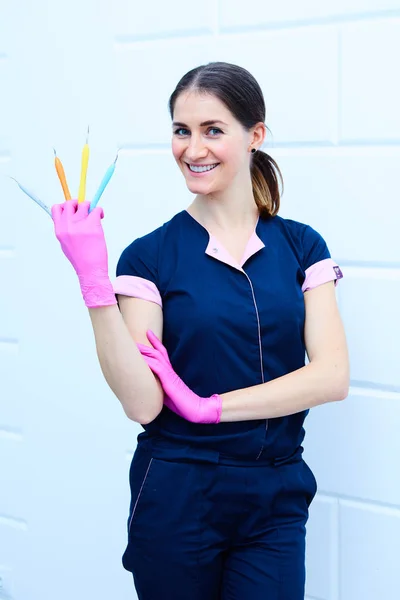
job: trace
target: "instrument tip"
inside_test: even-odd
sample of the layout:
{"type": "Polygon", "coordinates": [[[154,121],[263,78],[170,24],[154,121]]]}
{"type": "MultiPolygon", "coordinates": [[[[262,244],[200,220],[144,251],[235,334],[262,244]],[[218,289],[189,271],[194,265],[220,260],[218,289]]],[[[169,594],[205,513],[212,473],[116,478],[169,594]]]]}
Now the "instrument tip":
{"type": "Polygon", "coordinates": [[[87,132],[86,143],[88,143],[89,135],[89,128],[90,128],[88,124],[87,132]]]}
{"type": "Polygon", "coordinates": [[[7,176],[14,181],[18,186],[20,188],[21,188],[21,184],[19,183],[17,179],[10,175],[7,176]]]}
{"type": "Polygon", "coordinates": [[[57,156],[56,153],[56,149],[53,147],[54,156],[56,157],[57,156]]]}

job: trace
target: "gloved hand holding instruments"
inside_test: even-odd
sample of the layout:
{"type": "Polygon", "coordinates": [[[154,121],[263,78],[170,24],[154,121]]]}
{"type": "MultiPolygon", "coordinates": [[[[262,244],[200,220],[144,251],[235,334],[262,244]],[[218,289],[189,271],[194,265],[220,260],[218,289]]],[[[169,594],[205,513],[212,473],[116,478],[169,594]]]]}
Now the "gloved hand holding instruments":
{"type": "MultiPolygon", "coordinates": [[[[64,193],[65,203],[53,205],[50,210],[39,198],[16,181],[21,190],[32,199],[53,218],[55,233],[63,252],[77,273],[85,305],[89,308],[96,308],[115,305],[117,301],[108,273],[108,253],[101,221],[104,217],[104,211],[97,204],[115,169],[118,153],[114,162],[108,169],[92,201],[85,201],[86,182],[89,154],[88,137],[82,152],[81,176],[77,200],[72,200],[62,164],[55,151],[55,167],[64,193]]],[[[159,379],[164,391],[164,404],[171,410],[186,420],[196,423],[219,423],[222,409],[222,399],[216,393],[209,398],[200,397],[187,387],[173,369],[166,349],[154,333],[147,330],[147,337],[151,346],[136,344],[148,366],[159,379]]]]}
{"type": "Polygon", "coordinates": [[[101,220],[104,216],[103,208],[97,207],[98,202],[114,171],[118,154],[113,164],[108,169],[91,203],[85,201],[86,183],[89,155],[88,139],[89,133],[89,127],[86,142],[82,151],[82,161],[78,200],[71,200],[71,195],[68,187],[63,166],[55,151],[55,166],[63,191],[65,199],[64,204],[56,204],[52,206],[51,210],[34,194],[15,180],[22,191],[32,199],[53,218],[55,234],[61,246],[62,250],[76,271],[85,303],[88,308],[112,305],[117,303],[111,282],[108,275],[108,255],[101,220]]]}

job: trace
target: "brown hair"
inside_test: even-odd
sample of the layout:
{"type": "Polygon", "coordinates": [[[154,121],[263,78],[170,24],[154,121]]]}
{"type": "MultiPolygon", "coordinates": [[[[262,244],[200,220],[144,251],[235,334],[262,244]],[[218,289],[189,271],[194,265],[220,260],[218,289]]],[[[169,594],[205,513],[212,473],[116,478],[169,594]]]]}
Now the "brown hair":
{"type": "MultiPolygon", "coordinates": [[[[256,79],[245,69],[233,64],[222,62],[211,62],[211,63],[197,67],[185,74],[178,83],[169,100],[169,111],[172,119],[176,100],[181,93],[188,90],[196,90],[200,92],[212,94],[225,104],[232,114],[242,125],[246,130],[250,130],[257,123],[265,121],[265,103],[262,91],[256,79]]],[[[258,149],[251,157],[251,175],[254,199],[260,213],[265,216],[275,216],[279,210],[281,193],[279,187],[279,181],[283,187],[283,179],[279,167],[272,157],[258,149]]]]}

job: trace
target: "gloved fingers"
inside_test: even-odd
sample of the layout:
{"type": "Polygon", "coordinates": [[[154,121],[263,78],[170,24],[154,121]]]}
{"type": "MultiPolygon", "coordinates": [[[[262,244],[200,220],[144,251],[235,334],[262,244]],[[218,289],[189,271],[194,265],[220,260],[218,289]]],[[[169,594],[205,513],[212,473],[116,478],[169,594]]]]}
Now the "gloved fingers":
{"type": "Polygon", "coordinates": [[[77,204],[77,206],[75,214],[75,220],[79,221],[84,219],[87,218],[88,214],[89,214],[90,202],[86,201],[77,204]]]}
{"type": "Polygon", "coordinates": [[[152,371],[154,374],[158,375],[160,374],[162,370],[162,366],[159,360],[156,358],[152,356],[147,356],[143,354],[142,355],[146,363],[152,371]]]}
{"type": "Polygon", "coordinates": [[[170,364],[168,353],[166,349],[155,333],[150,330],[149,329],[146,333],[148,339],[154,348],[159,351],[168,362],[170,364]]]}
{"type": "Polygon", "coordinates": [[[148,364],[150,363],[154,365],[157,364],[162,368],[166,366],[169,367],[170,363],[165,364],[165,358],[161,355],[159,351],[151,347],[138,343],[137,342],[137,346],[140,352],[148,364]]]}
{"type": "Polygon", "coordinates": [[[165,360],[164,358],[158,350],[150,346],[144,344],[138,343],[136,343],[137,346],[140,352],[145,359],[150,359],[158,362],[161,364],[165,364],[165,360]]]}
{"type": "Polygon", "coordinates": [[[151,356],[155,357],[156,356],[156,352],[154,348],[151,347],[144,344],[138,343],[136,344],[141,353],[142,354],[146,356],[151,356]]]}
{"type": "Polygon", "coordinates": [[[62,214],[64,219],[68,221],[72,220],[77,210],[78,205],[78,201],[76,200],[71,200],[69,201],[65,201],[62,206],[63,206],[63,212],[62,214]]]}
{"type": "Polygon", "coordinates": [[[141,353],[156,358],[165,364],[171,367],[171,364],[166,350],[159,341],[159,347],[150,346],[142,344],[137,344],[140,349],[141,353]]]}
{"type": "Polygon", "coordinates": [[[59,221],[61,218],[63,211],[63,204],[53,204],[55,205],[51,206],[51,215],[53,219],[54,222],[59,222],[59,221]]]}
{"type": "MultiPolygon", "coordinates": [[[[95,221],[96,223],[100,223],[101,219],[105,218],[104,217],[104,212],[102,207],[98,206],[96,206],[89,214],[88,218],[95,221]]],[[[90,207],[90,202],[89,204],[89,209],[90,207]]]]}

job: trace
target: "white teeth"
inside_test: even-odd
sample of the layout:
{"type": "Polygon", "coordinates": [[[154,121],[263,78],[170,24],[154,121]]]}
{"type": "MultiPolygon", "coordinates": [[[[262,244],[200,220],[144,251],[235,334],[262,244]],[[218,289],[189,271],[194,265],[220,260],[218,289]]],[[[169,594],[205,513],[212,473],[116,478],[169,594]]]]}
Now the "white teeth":
{"type": "Polygon", "coordinates": [[[189,167],[191,171],[200,173],[201,172],[209,171],[215,168],[219,164],[215,164],[213,165],[197,166],[193,165],[189,165],[189,167]]]}

